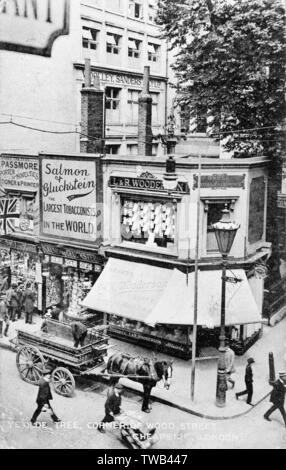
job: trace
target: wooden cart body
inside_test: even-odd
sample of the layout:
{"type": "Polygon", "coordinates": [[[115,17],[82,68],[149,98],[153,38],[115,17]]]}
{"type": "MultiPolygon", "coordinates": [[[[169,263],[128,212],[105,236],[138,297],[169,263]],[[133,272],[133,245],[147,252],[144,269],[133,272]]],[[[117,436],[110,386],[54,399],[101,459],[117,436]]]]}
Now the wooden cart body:
{"type": "Polygon", "coordinates": [[[51,320],[46,320],[47,334],[40,330],[30,332],[23,330],[18,330],[17,340],[19,348],[16,361],[18,369],[22,379],[30,383],[38,384],[42,374],[42,370],[48,366],[53,370],[52,375],[52,380],[56,392],[66,396],[71,396],[75,387],[74,376],[81,375],[89,373],[102,365],[107,354],[109,337],[106,333],[107,326],[102,325],[88,330],[84,346],[75,348],[71,328],[69,324],[51,320]],[[64,381],[66,385],[64,389],[64,381]],[[59,383],[57,387],[57,380],[59,383]]]}

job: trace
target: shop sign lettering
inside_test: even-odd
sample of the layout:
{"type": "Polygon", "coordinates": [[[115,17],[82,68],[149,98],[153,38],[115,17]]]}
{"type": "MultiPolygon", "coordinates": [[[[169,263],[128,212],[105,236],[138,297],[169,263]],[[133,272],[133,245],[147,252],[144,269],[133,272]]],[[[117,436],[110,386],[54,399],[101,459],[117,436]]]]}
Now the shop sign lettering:
{"type": "MultiPolygon", "coordinates": [[[[217,174],[210,175],[201,175],[201,188],[222,189],[232,188],[235,187],[245,189],[245,174],[241,175],[217,174]]],[[[194,178],[193,189],[198,188],[198,175],[194,175],[193,178],[194,178]]]]}
{"type": "MultiPolygon", "coordinates": [[[[161,191],[165,191],[164,185],[163,181],[158,179],[152,178],[153,179],[145,178],[139,178],[125,177],[111,176],[109,182],[109,186],[115,188],[135,189],[142,190],[161,191]]],[[[189,185],[185,182],[178,182],[177,186],[174,192],[189,194],[189,185]]]]}
{"type": "Polygon", "coordinates": [[[50,57],[53,44],[57,37],[69,34],[69,16],[70,0],[0,0],[0,49],[1,49],[50,57]]]}
{"type": "Polygon", "coordinates": [[[2,154],[0,162],[0,182],[2,190],[11,189],[19,191],[37,191],[39,184],[39,164],[37,159],[15,155],[14,156],[2,154]]]}
{"type": "Polygon", "coordinates": [[[42,157],[41,172],[41,230],[43,235],[67,239],[71,239],[83,242],[95,242],[101,229],[101,210],[96,207],[96,169],[94,161],[81,160],[72,158],[54,158],[42,157]]]}
{"type": "MultiPolygon", "coordinates": [[[[92,74],[92,81],[97,76],[101,82],[118,85],[122,85],[135,86],[142,88],[143,84],[143,78],[139,76],[135,76],[122,73],[118,73],[99,71],[93,71],[92,74]]],[[[158,80],[150,79],[150,88],[157,89],[161,89],[163,82],[158,80]]]]}

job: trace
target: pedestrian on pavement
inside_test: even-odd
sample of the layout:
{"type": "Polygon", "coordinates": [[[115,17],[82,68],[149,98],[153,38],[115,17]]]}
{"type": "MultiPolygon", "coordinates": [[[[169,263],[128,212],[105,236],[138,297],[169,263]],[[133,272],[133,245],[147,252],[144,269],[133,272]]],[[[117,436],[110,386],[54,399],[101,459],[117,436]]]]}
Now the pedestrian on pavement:
{"type": "Polygon", "coordinates": [[[59,318],[61,311],[58,305],[58,304],[54,305],[52,307],[51,315],[53,320],[59,321],[59,318]]]}
{"type": "Polygon", "coordinates": [[[18,320],[21,319],[23,306],[24,287],[25,286],[21,283],[19,283],[17,288],[18,304],[17,318],[18,320]]]}
{"type": "Polygon", "coordinates": [[[235,385],[235,381],[232,378],[231,376],[235,371],[234,363],[235,359],[235,355],[234,351],[230,348],[229,343],[229,341],[226,341],[225,346],[226,344],[225,354],[225,358],[226,372],[227,382],[229,382],[232,386],[233,389],[235,385]]]}
{"type": "Polygon", "coordinates": [[[3,293],[0,297],[0,337],[3,337],[3,323],[5,323],[4,336],[8,336],[9,323],[10,325],[8,310],[5,299],[5,295],[3,293]]]}
{"type": "Polygon", "coordinates": [[[71,323],[71,328],[74,341],[74,346],[76,349],[79,345],[82,347],[84,346],[84,342],[88,332],[87,327],[82,323],[77,321],[71,323]]]}
{"type": "Polygon", "coordinates": [[[285,426],[286,428],[286,414],[284,406],[285,398],[285,384],[284,380],[286,380],[286,372],[282,371],[284,372],[279,372],[279,378],[273,384],[273,389],[270,396],[270,400],[273,404],[268,411],[264,414],[264,418],[268,421],[272,421],[268,418],[275,410],[279,409],[280,412],[283,418],[285,426]]]}
{"type": "Polygon", "coordinates": [[[123,387],[121,384],[117,383],[114,387],[113,391],[109,392],[107,399],[105,403],[105,415],[98,427],[98,430],[103,433],[107,432],[104,428],[105,423],[110,423],[115,421],[115,416],[119,415],[121,412],[121,407],[122,399],[121,395],[123,391],[123,387]]]}
{"type": "Polygon", "coordinates": [[[245,380],[246,388],[243,392],[236,393],[236,399],[241,396],[247,394],[247,399],[246,401],[248,405],[254,406],[252,402],[253,390],[253,377],[252,364],[256,362],[254,360],[252,357],[247,360],[247,363],[245,371],[245,380]]]}
{"type": "Polygon", "coordinates": [[[26,285],[26,289],[23,295],[22,301],[24,309],[25,315],[25,323],[27,323],[32,324],[34,307],[35,297],[36,297],[34,292],[32,291],[30,282],[29,281],[26,285]]]}
{"type": "Polygon", "coordinates": [[[34,413],[31,419],[32,425],[37,425],[36,421],[38,417],[42,411],[47,411],[49,408],[53,422],[58,422],[62,421],[58,418],[50,404],[50,400],[53,399],[50,387],[51,371],[48,369],[43,369],[43,376],[39,382],[39,388],[37,397],[36,401],[37,405],[37,408],[34,413]]]}
{"type": "Polygon", "coordinates": [[[6,295],[6,301],[8,308],[9,317],[12,322],[16,321],[16,316],[18,315],[19,303],[19,299],[17,291],[17,283],[13,282],[12,281],[11,287],[7,290],[6,295]]]}

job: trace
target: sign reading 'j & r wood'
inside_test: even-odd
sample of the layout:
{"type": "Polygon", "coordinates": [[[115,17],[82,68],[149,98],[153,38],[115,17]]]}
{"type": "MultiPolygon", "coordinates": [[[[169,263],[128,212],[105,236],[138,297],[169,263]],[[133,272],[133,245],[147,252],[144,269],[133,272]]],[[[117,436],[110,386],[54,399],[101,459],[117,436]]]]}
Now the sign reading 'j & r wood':
{"type": "MultiPolygon", "coordinates": [[[[161,191],[165,191],[164,184],[162,180],[157,179],[151,174],[143,174],[139,177],[127,177],[111,176],[109,180],[109,186],[115,188],[133,189],[142,190],[161,191]]],[[[189,194],[189,187],[187,182],[178,182],[176,189],[172,192],[176,192],[185,194],[189,194]]]]}
{"type": "Polygon", "coordinates": [[[89,242],[94,244],[98,240],[101,233],[101,207],[98,206],[96,199],[96,164],[95,160],[58,157],[56,158],[42,156],[41,161],[40,180],[41,190],[40,194],[41,198],[41,231],[42,235],[58,239],[63,239],[74,240],[80,242],[89,242]]]}
{"type": "Polygon", "coordinates": [[[56,38],[60,36],[69,34],[69,14],[70,0],[0,0],[0,49],[1,49],[51,57],[52,46],[56,38]]]}

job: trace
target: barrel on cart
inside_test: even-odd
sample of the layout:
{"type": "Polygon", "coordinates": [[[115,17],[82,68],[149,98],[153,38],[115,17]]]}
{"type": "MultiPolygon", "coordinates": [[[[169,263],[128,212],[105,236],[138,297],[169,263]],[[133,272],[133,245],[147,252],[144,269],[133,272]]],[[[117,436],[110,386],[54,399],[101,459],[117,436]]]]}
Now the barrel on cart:
{"type": "Polygon", "coordinates": [[[58,394],[69,397],[73,395],[75,388],[75,382],[74,377],[90,373],[101,367],[104,362],[104,358],[107,354],[109,337],[106,333],[107,327],[104,325],[98,326],[88,330],[84,346],[75,349],[71,328],[69,324],[52,320],[46,320],[47,330],[47,334],[40,330],[31,332],[23,330],[18,330],[17,335],[17,340],[19,348],[17,353],[16,360],[17,367],[21,377],[25,381],[32,384],[38,385],[39,381],[43,374],[43,369],[47,367],[51,368],[52,372],[51,378],[55,390],[58,394]]]}

